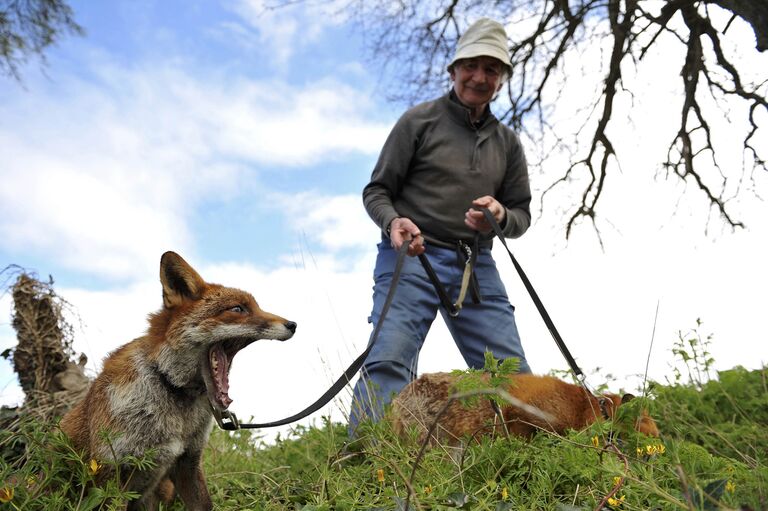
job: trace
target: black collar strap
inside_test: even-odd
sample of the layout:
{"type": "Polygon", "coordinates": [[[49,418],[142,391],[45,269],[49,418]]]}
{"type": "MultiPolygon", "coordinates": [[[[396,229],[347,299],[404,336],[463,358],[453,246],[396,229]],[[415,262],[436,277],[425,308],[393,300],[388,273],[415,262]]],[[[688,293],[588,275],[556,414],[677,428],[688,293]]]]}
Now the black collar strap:
{"type": "Polygon", "coordinates": [[[184,399],[193,399],[205,394],[206,390],[204,385],[196,384],[185,386],[178,386],[171,382],[167,375],[161,371],[159,367],[155,364],[150,366],[160,382],[166,389],[170,393],[179,398],[184,399]]]}

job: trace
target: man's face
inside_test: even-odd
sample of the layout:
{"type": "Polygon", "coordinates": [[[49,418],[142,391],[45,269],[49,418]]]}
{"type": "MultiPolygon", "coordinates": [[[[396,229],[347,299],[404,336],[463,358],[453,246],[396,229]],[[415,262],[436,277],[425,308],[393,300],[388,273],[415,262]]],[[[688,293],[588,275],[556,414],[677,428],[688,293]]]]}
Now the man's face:
{"type": "Polygon", "coordinates": [[[504,71],[504,65],[497,59],[486,56],[474,57],[476,58],[463,59],[456,62],[450,73],[451,78],[454,82],[454,89],[459,99],[465,106],[475,109],[483,109],[493,98],[502,85],[501,78],[504,71]]]}

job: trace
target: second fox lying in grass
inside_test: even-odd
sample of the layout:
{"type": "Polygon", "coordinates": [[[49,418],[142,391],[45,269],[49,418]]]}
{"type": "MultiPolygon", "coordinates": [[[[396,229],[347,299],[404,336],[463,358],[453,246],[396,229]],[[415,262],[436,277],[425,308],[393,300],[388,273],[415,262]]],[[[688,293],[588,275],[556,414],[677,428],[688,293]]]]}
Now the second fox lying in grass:
{"type": "MultiPolygon", "coordinates": [[[[611,394],[596,396],[587,393],[583,388],[552,377],[527,374],[517,374],[509,377],[510,385],[504,390],[515,399],[516,404],[503,403],[499,407],[508,433],[529,438],[539,429],[562,434],[568,429],[580,430],[599,420],[613,418],[617,408],[634,397],[628,394],[622,397],[611,394]]],[[[437,425],[430,440],[455,444],[463,438],[485,434],[502,434],[505,430],[490,400],[482,395],[473,405],[456,398],[446,406],[450,397],[455,394],[456,383],[461,374],[447,373],[434,373],[423,375],[411,383],[392,401],[391,420],[396,431],[401,434],[412,428],[418,428],[420,442],[424,440],[429,429],[437,419],[437,425]]],[[[658,436],[659,432],[653,419],[644,412],[635,420],[635,429],[647,435],[658,436]]]]}

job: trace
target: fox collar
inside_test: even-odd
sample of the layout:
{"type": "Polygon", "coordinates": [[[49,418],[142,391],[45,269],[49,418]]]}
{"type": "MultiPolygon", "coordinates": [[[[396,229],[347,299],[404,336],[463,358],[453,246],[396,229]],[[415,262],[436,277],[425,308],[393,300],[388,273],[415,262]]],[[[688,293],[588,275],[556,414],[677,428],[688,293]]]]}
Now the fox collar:
{"type": "Polygon", "coordinates": [[[186,386],[178,386],[172,383],[166,374],[162,372],[156,364],[154,364],[150,367],[157,377],[159,382],[163,385],[169,393],[180,399],[184,399],[186,401],[193,401],[206,393],[206,388],[203,382],[194,382],[186,386]]]}

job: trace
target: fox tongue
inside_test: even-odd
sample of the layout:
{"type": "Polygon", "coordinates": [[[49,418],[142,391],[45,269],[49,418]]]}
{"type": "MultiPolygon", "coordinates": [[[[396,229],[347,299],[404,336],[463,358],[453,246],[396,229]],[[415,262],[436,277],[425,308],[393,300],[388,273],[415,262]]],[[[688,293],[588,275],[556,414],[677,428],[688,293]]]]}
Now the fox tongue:
{"type": "Polygon", "coordinates": [[[228,377],[229,369],[229,361],[226,353],[220,343],[211,348],[209,355],[210,357],[211,374],[215,388],[215,399],[225,410],[232,402],[228,395],[229,385],[228,377]]]}

